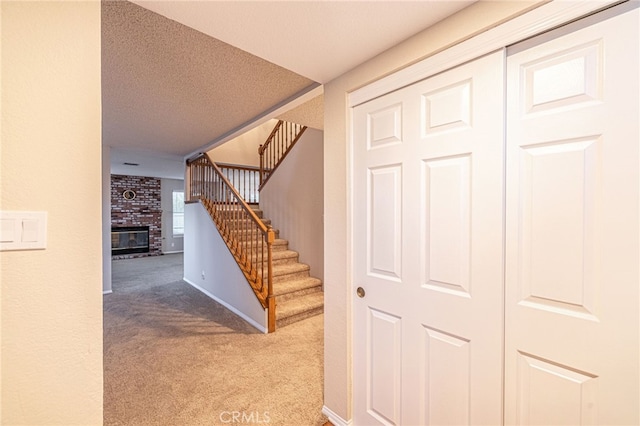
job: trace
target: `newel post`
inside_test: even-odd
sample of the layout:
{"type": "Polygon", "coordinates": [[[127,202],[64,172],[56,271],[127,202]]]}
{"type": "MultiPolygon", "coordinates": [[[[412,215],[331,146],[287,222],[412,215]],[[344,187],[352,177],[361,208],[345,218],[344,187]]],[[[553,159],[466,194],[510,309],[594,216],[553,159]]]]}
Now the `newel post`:
{"type": "Polygon", "coordinates": [[[190,161],[187,160],[185,163],[185,201],[191,201],[192,199],[192,167],[190,161]]]}
{"type": "Polygon", "coordinates": [[[268,291],[267,299],[268,319],[268,333],[275,332],[276,326],[276,303],[273,291],[273,279],[272,256],[272,245],[275,239],[275,234],[270,224],[267,228],[267,263],[268,273],[267,277],[268,291]]]}

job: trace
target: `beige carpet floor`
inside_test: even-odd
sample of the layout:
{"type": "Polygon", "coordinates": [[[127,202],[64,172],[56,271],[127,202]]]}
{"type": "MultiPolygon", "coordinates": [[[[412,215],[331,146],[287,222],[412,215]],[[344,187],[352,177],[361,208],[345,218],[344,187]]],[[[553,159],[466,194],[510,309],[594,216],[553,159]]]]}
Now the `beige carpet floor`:
{"type": "Polygon", "coordinates": [[[206,425],[257,424],[310,426],[324,424],[327,419],[321,414],[323,382],[323,315],[283,327],[272,334],[262,334],[222,306],[182,281],[182,254],[113,261],[113,293],[104,296],[104,425],[206,425]]]}

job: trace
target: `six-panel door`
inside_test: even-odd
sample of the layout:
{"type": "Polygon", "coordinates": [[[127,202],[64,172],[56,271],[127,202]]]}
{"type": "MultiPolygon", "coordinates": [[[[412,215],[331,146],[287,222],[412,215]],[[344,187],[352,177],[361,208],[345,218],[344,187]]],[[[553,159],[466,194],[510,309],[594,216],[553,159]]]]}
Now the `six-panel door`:
{"type": "Polygon", "coordinates": [[[639,411],[639,323],[639,147],[638,54],[640,50],[638,29],[639,15],[637,9],[561,36],[545,35],[540,42],[529,40],[525,49],[507,57],[507,91],[506,318],[506,423],[528,425],[607,425],[640,424],[639,411]]]}
{"type": "Polygon", "coordinates": [[[503,85],[504,51],[499,51],[356,108],[354,112],[354,172],[355,284],[365,289],[365,297],[355,299],[354,393],[358,399],[355,417],[356,424],[499,424],[502,416],[502,342],[503,270],[502,265],[503,157],[503,85]]]}

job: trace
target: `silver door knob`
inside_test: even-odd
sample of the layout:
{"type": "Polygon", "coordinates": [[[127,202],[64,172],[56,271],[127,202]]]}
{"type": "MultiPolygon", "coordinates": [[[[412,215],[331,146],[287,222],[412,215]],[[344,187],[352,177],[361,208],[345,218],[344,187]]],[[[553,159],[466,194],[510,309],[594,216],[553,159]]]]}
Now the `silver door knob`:
{"type": "Polygon", "coordinates": [[[358,287],[356,291],[356,293],[358,297],[363,298],[365,295],[365,291],[362,287],[358,287]]]}

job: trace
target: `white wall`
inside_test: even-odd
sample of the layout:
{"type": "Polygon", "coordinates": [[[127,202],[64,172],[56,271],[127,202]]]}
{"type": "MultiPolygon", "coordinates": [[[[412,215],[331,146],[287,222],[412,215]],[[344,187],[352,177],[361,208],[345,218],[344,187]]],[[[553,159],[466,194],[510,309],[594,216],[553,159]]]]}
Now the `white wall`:
{"type": "Polygon", "coordinates": [[[162,243],[162,253],[168,253],[179,252],[183,251],[184,243],[183,245],[184,240],[183,236],[173,236],[173,190],[179,190],[184,191],[184,180],[170,179],[161,179],[161,203],[162,217],[161,221],[162,243]]]}
{"type": "Polygon", "coordinates": [[[272,220],[273,227],[280,230],[280,238],[289,240],[289,248],[299,252],[299,261],[311,266],[311,275],[322,280],[324,275],[323,194],[323,131],[308,128],[267,182],[260,193],[260,207],[264,212],[264,216],[272,220]]]}
{"type": "Polygon", "coordinates": [[[325,209],[324,224],[325,244],[324,255],[325,326],[324,361],[325,411],[336,416],[335,421],[347,421],[352,418],[351,405],[351,314],[352,289],[350,265],[351,242],[349,221],[351,209],[349,205],[350,189],[346,183],[350,181],[348,174],[349,170],[348,119],[347,94],[356,89],[447,48],[489,28],[514,17],[544,2],[540,1],[498,1],[494,2],[478,2],[337,78],[325,85],[324,168],[324,203],[325,209]]]}
{"type": "Polygon", "coordinates": [[[185,206],[184,266],[184,277],[185,281],[202,291],[242,317],[262,332],[267,331],[267,319],[266,312],[262,307],[221,237],[217,229],[205,208],[199,203],[190,203],[185,206]]]}
{"type": "Polygon", "coordinates": [[[0,180],[2,186],[0,198],[2,210],[48,211],[47,248],[43,250],[4,252],[0,254],[1,278],[2,416],[1,423],[5,425],[101,425],[103,420],[102,341],[102,246],[101,81],[100,2],[3,2],[1,8],[2,130],[0,180]]]}
{"type": "Polygon", "coordinates": [[[210,156],[215,162],[239,165],[255,166],[259,168],[260,162],[258,151],[258,146],[264,143],[279,120],[272,119],[261,125],[209,151],[210,156]]]}

